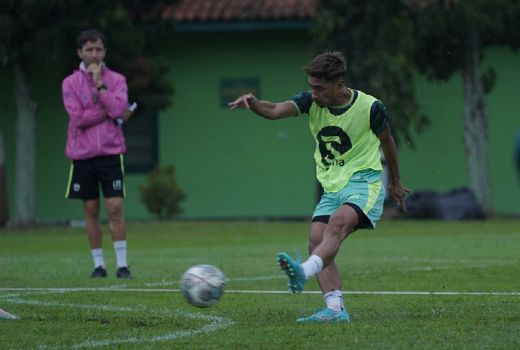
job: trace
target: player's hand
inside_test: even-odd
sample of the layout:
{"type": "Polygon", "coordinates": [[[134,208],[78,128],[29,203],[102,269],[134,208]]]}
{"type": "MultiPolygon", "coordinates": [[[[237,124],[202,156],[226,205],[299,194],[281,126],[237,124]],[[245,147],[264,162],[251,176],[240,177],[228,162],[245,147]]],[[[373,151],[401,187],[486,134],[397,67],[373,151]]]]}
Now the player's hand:
{"type": "Polygon", "coordinates": [[[235,101],[228,103],[228,107],[232,110],[242,108],[247,108],[247,109],[251,108],[251,105],[254,100],[256,100],[256,98],[253,94],[249,93],[241,96],[236,99],[235,101]]]}
{"type": "Polygon", "coordinates": [[[119,118],[123,119],[125,122],[128,121],[133,114],[134,113],[130,110],[126,110],[122,115],[117,118],[119,118]]]}
{"type": "Polygon", "coordinates": [[[87,68],[87,72],[89,72],[92,76],[93,80],[97,87],[102,81],[101,80],[102,64],[91,63],[87,68]]]}
{"type": "Polygon", "coordinates": [[[399,208],[405,212],[407,211],[405,200],[405,196],[409,193],[412,192],[407,188],[405,188],[399,181],[394,183],[393,183],[389,186],[389,190],[392,197],[399,208]]]}

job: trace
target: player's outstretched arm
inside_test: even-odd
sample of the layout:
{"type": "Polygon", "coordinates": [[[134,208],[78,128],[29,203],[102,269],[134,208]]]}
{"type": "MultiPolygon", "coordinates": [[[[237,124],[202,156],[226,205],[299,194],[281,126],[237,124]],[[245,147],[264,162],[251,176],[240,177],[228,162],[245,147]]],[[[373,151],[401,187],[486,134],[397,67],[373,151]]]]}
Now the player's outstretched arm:
{"type": "Polygon", "coordinates": [[[231,110],[238,109],[250,109],[258,115],[267,119],[275,120],[298,115],[297,107],[293,103],[288,101],[276,103],[263,100],[258,100],[253,94],[249,93],[239,97],[234,101],[229,103],[228,105],[231,110]]]}
{"type": "Polygon", "coordinates": [[[406,211],[406,206],[404,198],[410,191],[401,184],[397,159],[397,152],[395,142],[389,127],[386,127],[384,131],[377,136],[380,140],[384,155],[388,165],[389,175],[390,176],[389,187],[390,194],[398,206],[404,211],[406,211]]]}

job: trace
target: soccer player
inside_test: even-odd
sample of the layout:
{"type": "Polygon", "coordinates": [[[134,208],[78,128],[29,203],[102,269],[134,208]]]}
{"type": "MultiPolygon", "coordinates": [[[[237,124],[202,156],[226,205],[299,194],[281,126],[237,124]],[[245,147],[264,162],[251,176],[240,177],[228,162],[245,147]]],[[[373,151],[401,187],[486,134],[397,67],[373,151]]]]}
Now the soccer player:
{"type": "Polygon", "coordinates": [[[66,194],[67,198],[83,200],[86,229],[94,263],[93,278],[107,276],[102,247],[102,230],[100,219],[99,185],[102,189],[108,214],[109,227],[116,255],[117,265],[116,277],[121,278],[131,277],[127,262],[126,225],[123,206],[124,186],[123,154],[127,151],[121,122],[129,119],[132,113],[128,109],[127,85],[124,76],[109,69],[104,62],[106,51],[106,37],[97,30],[91,29],[80,33],[77,39],[77,53],[81,61],[79,69],[64,79],[62,89],[64,105],[69,117],[67,139],[65,154],[72,161],[69,180],[66,194]]]}
{"type": "Polygon", "coordinates": [[[322,291],[326,307],[307,317],[299,318],[297,322],[350,322],[350,317],[343,302],[340,273],[334,259],[344,239],[358,229],[374,229],[382,214],[385,191],[381,178],[382,169],[380,151],[381,146],[388,166],[390,180],[389,189],[391,196],[402,210],[406,210],[404,199],[409,190],[401,184],[397,161],[396,146],[389,127],[387,111],[381,101],[360,91],[350,88],[346,85],[347,71],[345,58],[341,52],[325,52],[316,56],[304,69],[307,74],[310,90],[296,94],[290,100],[276,103],[258,99],[252,94],[244,94],[229,104],[230,109],[247,108],[262,117],[273,120],[296,116],[304,113],[308,114],[310,130],[316,143],[314,157],[316,164],[316,175],[324,190],[323,194],[313,213],[309,239],[309,258],[302,263],[283,252],[277,254],[277,262],[289,279],[289,288],[294,293],[300,293],[309,277],[315,276],[322,291]]]}

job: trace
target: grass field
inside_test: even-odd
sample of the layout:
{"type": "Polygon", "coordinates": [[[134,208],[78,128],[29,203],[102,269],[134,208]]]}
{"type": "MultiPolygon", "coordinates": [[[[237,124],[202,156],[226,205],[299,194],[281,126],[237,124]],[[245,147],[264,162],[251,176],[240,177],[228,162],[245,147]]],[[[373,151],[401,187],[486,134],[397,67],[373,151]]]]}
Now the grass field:
{"type": "Polygon", "coordinates": [[[396,221],[382,222],[376,231],[361,231],[346,239],[337,258],[344,279],[345,300],[352,319],[351,324],[305,325],[294,323],[296,318],[310,314],[324,303],[315,281],[310,280],[303,295],[293,295],[286,292],[286,279],[275,263],[275,253],[284,250],[294,254],[294,248],[305,252],[309,224],[302,222],[178,222],[147,224],[129,224],[129,261],[135,278],[128,280],[115,279],[114,255],[110,240],[105,236],[105,257],[109,270],[109,278],[93,280],[87,277],[93,268],[84,231],[80,228],[49,227],[26,231],[0,230],[0,308],[19,316],[18,320],[0,319],[0,349],[430,349],[520,349],[520,220],[460,223],[396,221]],[[186,304],[178,290],[178,281],[185,268],[198,263],[214,264],[223,270],[228,277],[226,293],[220,303],[210,309],[198,309],[186,304]]]}

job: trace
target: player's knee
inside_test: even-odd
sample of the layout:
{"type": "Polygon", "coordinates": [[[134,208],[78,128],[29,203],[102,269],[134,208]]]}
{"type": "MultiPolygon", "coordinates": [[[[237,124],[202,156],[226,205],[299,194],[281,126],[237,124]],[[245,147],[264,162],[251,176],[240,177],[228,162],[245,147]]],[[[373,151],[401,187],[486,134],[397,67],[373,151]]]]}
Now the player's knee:
{"type": "Polygon", "coordinates": [[[122,218],[123,214],[123,208],[122,206],[113,204],[114,205],[109,205],[107,208],[108,215],[110,220],[118,220],[122,218]]]}
{"type": "Polygon", "coordinates": [[[337,234],[336,233],[341,231],[344,226],[346,226],[346,224],[344,220],[340,217],[334,216],[332,216],[329,221],[328,227],[328,231],[333,234],[337,234]]]}
{"type": "Polygon", "coordinates": [[[93,220],[97,220],[99,217],[99,206],[92,204],[86,204],[85,207],[85,214],[87,219],[93,220]]]}
{"type": "Polygon", "coordinates": [[[351,222],[347,220],[345,220],[341,217],[337,216],[338,217],[332,216],[329,222],[328,229],[328,233],[336,237],[342,241],[348,234],[352,232],[356,223],[351,222]]]}

